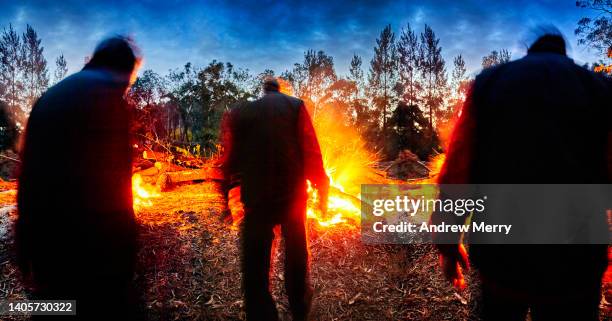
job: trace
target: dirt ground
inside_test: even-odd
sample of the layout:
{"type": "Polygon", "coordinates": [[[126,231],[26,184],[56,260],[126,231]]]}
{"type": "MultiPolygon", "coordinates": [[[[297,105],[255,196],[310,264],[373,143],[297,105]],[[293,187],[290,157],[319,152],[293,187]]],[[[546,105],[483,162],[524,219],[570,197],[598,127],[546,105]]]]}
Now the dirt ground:
{"type": "MultiPolygon", "coordinates": [[[[205,182],[197,184],[180,186],[152,200],[153,206],[139,210],[137,216],[140,224],[141,248],[135,283],[142,296],[148,319],[153,320],[245,320],[240,285],[238,241],[239,231],[225,220],[225,202],[215,182],[205,182]]],[[[312,281],[315,288],[315,300],[313,314],[314,320],[474,320],[470,315],[477,307],[477,279],[472,272],[468,277],[469,288],[460,292],[454,291],[443,279],[437,267],[437,258],[431,245],[394,245],[374,246],[362,244],[358,229],[349,225],[324,230],[311,221],[309,227],[312,281]]],[[[9,188],[0,195],[0,300],[25,298],[25,292],[19,282],[19,274],[15,268],[10,254],[12,227],[16,215],[14,206],[15,192],[9,188]]],[[[273,293],[283,320],[290,320],[287,301],[284,295],[282,265],[282,242],[278,242],[271,274],[273,293]]],[[[602,319],[611,320],[610,305],[602,301],[602,319]]],[[[610,284],[606,284],[606,293],[610,292],[610,284]]]]}
{"type": "MultiPolygon", "coordinates": [[[[144,282],[145,298],[151,320],[191,319],[218,320],[244,320],[243,302],[240,290],[241,277],[239,270],[239,231],[224,220],[225,202],[215,182],[194,185],[185,185],[163,195],[163,199],[154,199],[154,206],[141,211],[139,215],[143,228],[143,248],[140,261],[144,263],[139,270],[138,281],[144,282]]],[[[436,269],[437,260],[430,246],[366,246],[361,243],[359,230],[351,224],[330,229],[322,229],[310,222],[309,229],[311,260],[311,276],[315,291],[315,305],[313,316],[318,320],[445,320],[466,319],[473,308],[471,291],[458,293],[447,286],[436,269]]],[[[282,242],[277,242],[271,281],[278,309],[284,319],[289,320],[287,299],[284,294],[282,265],[283,251],[282,242]]]]}

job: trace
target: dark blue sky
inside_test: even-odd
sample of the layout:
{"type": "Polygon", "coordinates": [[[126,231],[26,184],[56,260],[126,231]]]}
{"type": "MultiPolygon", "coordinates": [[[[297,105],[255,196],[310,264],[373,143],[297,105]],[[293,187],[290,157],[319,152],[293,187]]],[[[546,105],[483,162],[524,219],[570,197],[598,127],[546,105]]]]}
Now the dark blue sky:
{"type": "Polygon", "coordinates": [[[232,62],[235,66],[247,68],[256,74],[270,67],[278,74],[302,59],[304,51],[310,48],[325,51],[334,57],[337,71],[341,74],[347,72],[350,59],[355,52],[364,58],[364,71],[369,65],[376,38],[384,26],[390,22],[396,34],[408,22],[420,33],[425,23],[430,24],[441,40],[442,50],[450,71],[453,55],[462,54],[467,62],[469,72],[478,72],[482,56],[495,49],[510,48],[514,59],[525,54],[525,42],[530,39],[530,30],[541,24],[554,24],[565,34],[570,46],[570,55],[579,63],[596,61],[597,54],[577,45],[573,32],[579,18],[593,12],[577,8],[573,0],[528,1],[524,0],[506,1],[375,1],[277,1],[183,1],[177,0],[155,1],[44,1],[0,0],[0,26],[4,27],[11,23],[21,32],[30,24],[40,33],[52,72],[55,58],[62,52],[67,57],[70,73],[82,67],[84,59],[104,36],[120,33],[130,33],[139,44],[145,56],[145,66],[163,74],[190,61],[199,66],[203,66],[213,59],[232,62]]]}

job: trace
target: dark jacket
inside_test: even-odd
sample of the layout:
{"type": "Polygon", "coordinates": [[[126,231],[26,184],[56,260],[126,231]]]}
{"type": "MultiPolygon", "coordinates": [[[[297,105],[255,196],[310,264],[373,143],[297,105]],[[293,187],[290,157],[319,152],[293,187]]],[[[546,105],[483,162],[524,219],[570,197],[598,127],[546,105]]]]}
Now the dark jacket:
{"type": "Polygon", "coordinates": [[[307,178],[315,186],[326,186],[329,182],[323,166],[321,152],[311,120],[302,101],[276,91],[269,91],[262,98],[234,109],[227,118],[224,169],[226,177],[241,184],[241,197],[244,204],[251,207],[273,202],[283,202],[298,198],[305,198],[307,178]]]}
{"type": "Polygon", "coordinates": [[[603,77],[578,66],[566,56],[552,53],[532,53],[523,58],[482,72],[476,79],[452,138],[445,165],[441,172],[440,183],[610,183],[607,171],[607,139],[612,127],[612,94],[603,77]]]}
{"type": "MultiPolygon", "coordinates": [[[[607,170],[608,138],[612,129],[612,114],[611,93],[603,78],[577,65],[565,55],[541,52],[528,54],[524,58],[483,71],[476,79],[455,129],[439,181],[446,184],[463,183],[473,184],[554,183],[576,184],[581,183],[611,183],[607,170]]],[[[534,282],[547,289],[566,286],[560,279],[570,272],[575,283],[579,286],[581,278],[600,276],[606,265],[606,246],[553,246],[535,245],[515,246],[471,245],[470,256],[483,274],[508,279],[509,284],[534,282]]]]}
{"type": "Polygon", "coordinates": [[[129,113],[123,96],[128,80],[112,72],[100,69],[86,69],[67,78],[48,90],[34,105],[26,128],[18,192],[17,245],[21,266],[25,273],[32,271],[36,282],[43,286],[61,281],[62,277],[71,276],[65,282],[90,276],[94,278],[104,275],[114,276],[127,274],[131,271],[135,253],[135,223],[132,205],[131,178],[131,146],[129,136],[129,113]]]}

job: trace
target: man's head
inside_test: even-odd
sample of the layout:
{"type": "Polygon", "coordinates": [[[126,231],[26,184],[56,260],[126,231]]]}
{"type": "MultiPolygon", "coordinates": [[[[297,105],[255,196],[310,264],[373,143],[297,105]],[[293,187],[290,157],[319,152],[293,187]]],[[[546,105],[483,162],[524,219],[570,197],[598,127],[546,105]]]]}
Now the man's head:
{"type": "Polygon", "coordinates": [[[566,44],[564,37],[561,33],[556,27],[552,26],[540,26],[538,29],[533,31],[533,32],[536,37],[535,41],[530,45],[528,49],[528,53],[554,53],[563,55],[567,55],[566,44]]]}
{"type": "Polygon", "coordinates": [[[276,78],[272,77],[266,77],[264,80],[263,84],[263,88],[264,92],[277,92],[280,90],[280,86],[278,81],[276,78]]]}
{"type": "Polygon", "coordinates": [[[95,48],[93,55],[89,62],[85,65],[84,69],[107,69],[120,74],[125,75],[130,77],[130,83],[132,83],[135,77],[134,77],[141,63],[141,57],[138,49],[130,38],[122,36],[115,36],[104,40],[95,48]]]}

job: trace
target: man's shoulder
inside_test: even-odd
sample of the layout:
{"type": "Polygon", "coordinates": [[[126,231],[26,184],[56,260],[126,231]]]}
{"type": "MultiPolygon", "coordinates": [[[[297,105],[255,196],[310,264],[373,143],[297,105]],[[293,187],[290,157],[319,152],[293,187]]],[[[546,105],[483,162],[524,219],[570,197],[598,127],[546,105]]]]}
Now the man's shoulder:
{"type": "Polygon", "coordinates": [[[118,87],[115,82],[102,72],[94,70],[82,70],[67,77],[49,88],[39,99],[35,104],[32,113],[49,112],[57,112],[61,110],[67,111],[80,106],[84,106],[99,103],[117,95],[119,98],[122,91],[118,91],[118,87]],[[45,106],[45,108],[36,108],[37,105],[45,106]]]}
{"type": "Polygon", "coordinates": [[[536,54],[529,54],[519,59],[482,70],[475,78],[475,89],[486,83],[489,83],[498,79],[503,79],[507,81],[523,82],[530,83],[534,78],[549,77],[555,78],[558,73],[559,77],[568,72],[572,75],[590,75],[591,73],[586,69],[578,65],[571,59],[563,55],[547,53],[538,53],[536,54]]]}
{"type": "Polygon", "coordinates": [[[109,81],[102,73],[90,70],[82,70],[71,75],[62,80],[48,89],[46,95],[51,96],[60,95],[68,93],[74,94],[81,93],[89,88],[99,88],[109,81]]]}
{"type": "Polygon", "coordinates": [[[299,98],[288,95],[281,93],[280,94],[286,97],[294,104],[298,105],[302,105],[304,104],[303,100],[299,99],[299,98]]]}
{"type": "Polygon", "coordinates": [[[303,104],[303,101],[301,99],[279,92],[271,92],[273,93],[268,93],[258,100],[258,101],[263,102],[269,101],[280,102],[288,102],[292,105],[294,105],[298,106],[303,104]]]}

